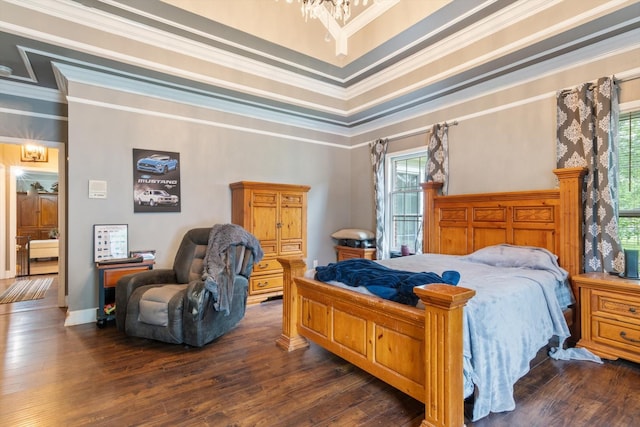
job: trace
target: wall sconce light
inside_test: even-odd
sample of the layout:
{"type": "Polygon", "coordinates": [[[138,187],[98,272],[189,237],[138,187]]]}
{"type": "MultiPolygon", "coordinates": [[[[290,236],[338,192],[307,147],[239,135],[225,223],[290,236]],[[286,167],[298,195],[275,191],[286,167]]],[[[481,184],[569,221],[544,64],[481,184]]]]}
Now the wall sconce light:
{"type": "Polygon", "coordinates": [[[48,148],[43,146],[29,144],[21,146],[21,161],[26,162],[48,162],[48,148]]]}

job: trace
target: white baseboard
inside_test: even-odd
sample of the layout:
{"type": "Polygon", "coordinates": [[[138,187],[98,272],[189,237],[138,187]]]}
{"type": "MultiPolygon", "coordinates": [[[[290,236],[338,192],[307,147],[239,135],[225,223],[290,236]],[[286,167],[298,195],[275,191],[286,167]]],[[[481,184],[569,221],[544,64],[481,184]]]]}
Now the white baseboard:
{"type": "Polygon", "coordinates": [[[68,310],[66,316],[64,326],[70,326],[89,323],[96,323],[96,316],[97,308],[90,309],[71,311],[68,310]]]}

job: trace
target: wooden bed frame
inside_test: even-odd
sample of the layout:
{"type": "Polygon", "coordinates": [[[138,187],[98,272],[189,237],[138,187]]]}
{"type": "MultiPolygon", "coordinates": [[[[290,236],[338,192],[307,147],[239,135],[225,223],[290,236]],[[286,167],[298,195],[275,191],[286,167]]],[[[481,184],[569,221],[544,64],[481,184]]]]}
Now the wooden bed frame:
{"type": "MultiPolygon", "coordinates": [[[[275,344],[288,351],[307,347],[309,339],[425,404],[425,417],[421,426],[464,426],[462,317],[464,304],[476,294],[473,290],[442,284],[423,285],[414,289],[425,306],[424,310],[361,294],[302,277],[307,267],[303,259],[278,259],[284,269],[283,321],[282,334],[275,344]]],[[[552,190],[445,196],[438,195],[441,185],[437,183],[424,183],[424,253],[467,254],[486,246],[502,243],[543,247],[558,255],[560,265],[572,275],[582,272],[581,203],[581,186],[584,168],[555,169],[560,188],[552,190]]],[[[578,315],[569,320],[574,332],[579,330],[578,315]]]]}

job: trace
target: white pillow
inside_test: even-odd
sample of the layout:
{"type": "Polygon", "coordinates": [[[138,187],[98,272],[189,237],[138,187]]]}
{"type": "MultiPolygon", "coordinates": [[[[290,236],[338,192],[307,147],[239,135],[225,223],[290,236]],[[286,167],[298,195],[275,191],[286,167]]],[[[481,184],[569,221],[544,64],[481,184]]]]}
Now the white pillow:
{"type": "Polygon", "coordinates": [[[341,229],[332,234],[331,237],[339,240],[343,239],[362,240],[366,240],[375,238],[375,234],[369,230],[359,229],[341,229]]]}
{"type": "Polygon", "coordinates": [[[557,256],[546,249],[537,247],[523,246],[518,246],[506,244],[500,244],[492,246],[484,247],[462,258],[472,262],[487,264],[498,267],[519,268],[524,268],[550,271],[559,281],[563,281],[567,279],[568,273],[560,267],[557,261],[557,256]]]}

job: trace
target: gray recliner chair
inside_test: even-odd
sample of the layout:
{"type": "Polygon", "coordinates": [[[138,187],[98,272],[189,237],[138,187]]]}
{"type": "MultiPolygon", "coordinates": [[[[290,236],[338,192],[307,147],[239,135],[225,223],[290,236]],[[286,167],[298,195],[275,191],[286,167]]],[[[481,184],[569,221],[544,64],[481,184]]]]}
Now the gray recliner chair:
{"type": "Polygon", "coordinates": [[[219,311],[215,308],[217,296],[206,287],[203,278],[211,228],[197,228],[188,231],[184,236],[175,258],[172,269],[156,269],[125,276],[119,279],[116,285],[116,327],[128,335],[152,339],[170,343],[182,343],[199,347],[211,342],[236,326],[245,314],[249,280],[257,254],[261,259],[262,253],[261,248],[250,247],[244,243],[229,243],[221,255],[225,263],[230,269],[233,293],[228,309],[219,311]]]}

